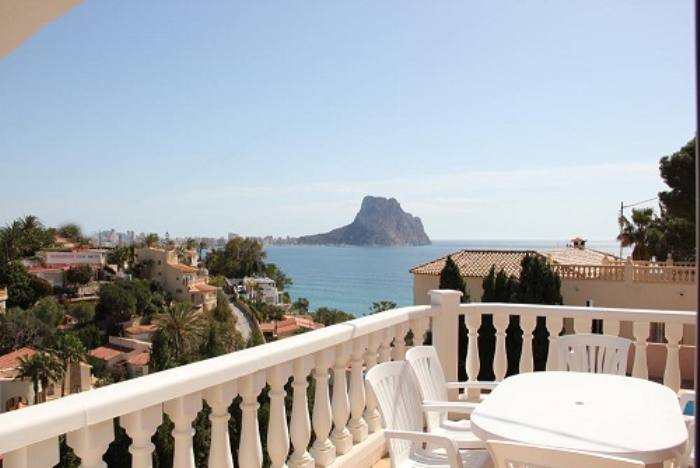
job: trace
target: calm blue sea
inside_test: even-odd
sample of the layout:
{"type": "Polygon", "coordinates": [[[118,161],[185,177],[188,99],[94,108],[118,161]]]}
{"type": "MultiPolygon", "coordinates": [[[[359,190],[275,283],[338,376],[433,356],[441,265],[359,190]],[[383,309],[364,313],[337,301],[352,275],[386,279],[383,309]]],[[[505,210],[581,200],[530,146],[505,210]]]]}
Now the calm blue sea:
{"type": "MultiPolygon", "coordinates": [[[[389,300],[401,305],[412,305],[412,276],[408,271],[412,267],[464,248],[481,249],[548,249],[565,247],[566,241],[435,241],[432,245],[416,247],[284,246],[270,246],[266,247],[269,262],[275,263],[293,279],[294,283],[290,290],[292,298],[305,297],[310,301],[312,310],[323,306],[337,308],[359,316],[367,312],[374,301],[389,300]]],[[[619,255],[619,248],[616,242],[589,242],[588,247],[619,255]]]]}

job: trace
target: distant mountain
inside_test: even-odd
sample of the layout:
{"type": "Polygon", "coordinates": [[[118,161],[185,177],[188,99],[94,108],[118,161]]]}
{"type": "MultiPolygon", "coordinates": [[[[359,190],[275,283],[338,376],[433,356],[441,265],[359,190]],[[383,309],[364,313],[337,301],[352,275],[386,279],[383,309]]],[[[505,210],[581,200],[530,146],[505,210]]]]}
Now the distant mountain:
{"type": "Polygon", "coordinates": [[[296,243],[303,244],[320,244],[353,245],[363,246],[368,245],[427,245],[432,243],[424,230],[421,219],[403,211],[398,201],[392,198],[365,196],[360,209],[352,223],[326,233],[299,237],[296,243]]]}

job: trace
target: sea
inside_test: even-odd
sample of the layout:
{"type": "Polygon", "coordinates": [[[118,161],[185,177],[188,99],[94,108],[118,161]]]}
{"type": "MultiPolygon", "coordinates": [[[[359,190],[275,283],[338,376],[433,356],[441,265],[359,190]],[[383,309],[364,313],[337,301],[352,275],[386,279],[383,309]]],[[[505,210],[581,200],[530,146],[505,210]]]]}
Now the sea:
{"type": "MultiPolygon", "coordinates": [[[[543,250],[566,247],[567,241],[489,241],[473,240],[463,241],[443,240],[424,246],[402,246],[380,247],[288,245],[274,245],[266,247],[267,261],[277,264],[294,282],[288,290],[293,300],[299,297],[306,297],[310,302],[310,309],[314,310],[320,307],[336,308],[358,316],[368,313],[373,302],[385,300],[404,306],[412,304],[412,276],[408,271],[413,267],[463,249],[520,249],[543,250]]],[[[619,244],[614,241],[588,241],[587,247],[619,255],[619,244]]]]}

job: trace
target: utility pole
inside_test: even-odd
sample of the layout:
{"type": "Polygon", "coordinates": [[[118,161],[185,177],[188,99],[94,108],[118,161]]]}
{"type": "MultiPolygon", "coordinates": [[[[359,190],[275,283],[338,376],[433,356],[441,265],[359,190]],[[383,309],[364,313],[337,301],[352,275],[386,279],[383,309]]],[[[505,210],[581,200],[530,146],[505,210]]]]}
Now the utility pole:
{"type": "MultiPolygon", "coordinates": [[[[621,201],[620,208],[619,220],[620,232],[620,236],[622,235],[623,231],[623,217],[624,203],[625,202],[621,201]]],[[[619,240],[620,244],[619,258],[623,259],[622,258],[623,252],[622,241],[621,239],[619,240]]]]}

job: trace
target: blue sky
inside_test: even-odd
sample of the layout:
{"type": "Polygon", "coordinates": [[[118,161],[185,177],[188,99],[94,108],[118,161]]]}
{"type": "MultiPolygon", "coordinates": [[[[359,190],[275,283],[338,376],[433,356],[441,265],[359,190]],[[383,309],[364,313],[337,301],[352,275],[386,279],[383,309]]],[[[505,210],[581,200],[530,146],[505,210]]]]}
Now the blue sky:
{"type": "Polygon", "coordinates": [[[224,235],[229,231],[252,235],[298,235],[324,231],[351,221],[364,194],[395,196],[406,210],[422,218],[429,236],[438,239],[563,239],[577,234],[593,239],[614,239],[618,204],[653,197],[663,186],[658,176],[657,159],[678,149],[692,137],[694,125],[692,2],[688,0],[480,1],[369,0],[337,1],[193,1],[106,2],[87,0],[0,61],[0,224],[32,212],[50,224],[77,220],[87,231],[109,227],[185,235],[224,235]]]}

